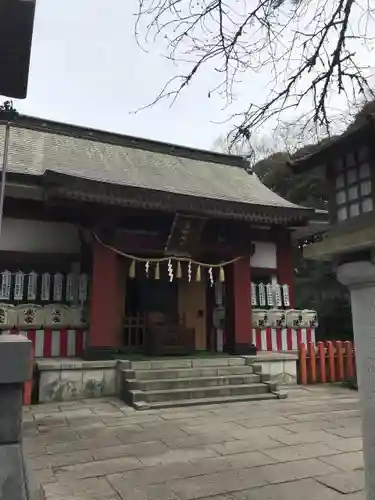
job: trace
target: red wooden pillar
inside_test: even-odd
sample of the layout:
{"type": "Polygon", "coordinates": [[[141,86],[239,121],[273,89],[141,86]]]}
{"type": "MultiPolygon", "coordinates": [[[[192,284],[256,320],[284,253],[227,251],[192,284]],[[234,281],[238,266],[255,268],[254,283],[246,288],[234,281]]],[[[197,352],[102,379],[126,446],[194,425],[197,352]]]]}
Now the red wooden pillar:
{"type": "Polygon", "coordinates": [[[294,309],[294,288],[293,279],[294,269],[293,262],[292,245],[289,233],[285,232],[286,233],[281,234],[278,240],[277,247],[277,261],[278,281],[281,285],[286,284],[289,286],[289,291],[290,307],[294,309]]]}
{"type": "Polygon", "coordinates": [[[234,320],[234,340],[235,346],[241,345],[249,345],[253,343],[252,334],[252,317],[251,294],[251,276],[250,257],[248,256],[235,261],[233,265],[233,282],[234,308],[233,312],[234,320]]]}
{"type": "Polygon", "coordinates": [[[119,307],[119,293],[118,279],[120,267],[119,258],[115,252],[107,248],[95,241],[93,244],[93,272],[90,311],[90,319],[89,348],[116,348],[120,347],[122,342],[121,330],[121,310],[119,307]]]}

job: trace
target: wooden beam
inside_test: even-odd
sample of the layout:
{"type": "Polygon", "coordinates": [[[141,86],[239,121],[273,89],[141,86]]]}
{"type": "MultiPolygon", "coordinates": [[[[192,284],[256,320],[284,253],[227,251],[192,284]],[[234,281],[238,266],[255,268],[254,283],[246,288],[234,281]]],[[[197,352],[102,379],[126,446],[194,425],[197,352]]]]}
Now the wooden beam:
{"type": "Polygon", "coordinates": [[[9,266],[14,266],[14,270],[18,267],[26,272],[30,272],[35,269],[35,267],[49,271],[53,268],[60,272],[65,269],[69,269],[70,264],[80,260],[80,254],[68,254],[46,253],[17,252],[9,251],[0,251],[0,266],[4,271],[9,266]]]}
{"type": "Polygon", "coordinates": [[[360,251],[375,247],[375,226],[363,228],[346,234],[327,235],[322,241],[306,246],[303,251],[303,255],[306,259],[323,260],[331,260],[336,256],[360,251]]]}
{"type": "MultiPolygon", "coordinates": [[[[132,253],[145,256],[150,255],[165,255],[165,239],[162,234],[154,233],[146,233],[118,230],[117,231],[112,244],[119,250],[125,253],[132,253]]],[[[206,255],[214,257],[229,258],[235,257],[249,252],[249,246],[236,244],[235,242],[230,243],[202,242],[196,247],[192,256],[195,258],[206,255]]]]}

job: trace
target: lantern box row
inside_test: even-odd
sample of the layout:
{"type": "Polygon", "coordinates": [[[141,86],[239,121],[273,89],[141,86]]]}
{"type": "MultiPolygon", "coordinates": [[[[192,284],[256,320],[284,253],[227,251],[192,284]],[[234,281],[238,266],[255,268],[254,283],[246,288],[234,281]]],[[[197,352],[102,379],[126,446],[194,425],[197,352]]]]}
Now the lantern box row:
{"type": "Polygon", "coordinates": [[[289,308],[291,306],[290,301],[289,289],[289,285],[285,284],[271,283],[257,283],[251,282],[251,302],[253,307],[289,308]]]}
{"type": "Polygon", "coordinates": [[[270,327],[279,328],[283,328],[287,327],[292,328],[316,328],[318,325],[317,312],[313,310],[300,310],[292,309],[288,310],[270,309],[253,309],[252,314],[252,323],[254,328],[265,328],[270,327]]]}
{"type": "Polygon", "coordinates": [[[8,329],[16,327],[25,329],[30,328],[59,328],[63,327],[78,328],[86,327],[87,322],[85,316],[85,312],[83,306],[67,306],[63,304],[50,304],[46,305],[28,304],[15,305],[0,303],[0,329],[8,329]]]}
{"type": "Polygon", "coordinates": [[[58,272],[53,274],[47,272],[40,274],[33,271],[29,273],[25,273],[22,271],[13,272],[6,270],[0,273],[0,301],[6,301],[22,303],[27,301],[32,304],[41,302],[50,303],[60,303],[65,302],[73,304],[78,300],[81,304],[87,300],[88,292],[88,275],[84,273],[79,274],[73,273],[63,274],[58,272]]]}

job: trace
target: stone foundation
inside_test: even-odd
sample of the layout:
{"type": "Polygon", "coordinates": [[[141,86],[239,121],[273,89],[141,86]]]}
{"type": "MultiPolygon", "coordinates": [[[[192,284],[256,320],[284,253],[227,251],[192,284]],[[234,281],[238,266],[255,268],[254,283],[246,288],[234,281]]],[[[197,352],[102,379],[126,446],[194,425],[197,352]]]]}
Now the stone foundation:
{"type": "Polygon", "coordinates": [[[67,359],[49,359],[47,360],[37,360],[37,364],[39,375],[39,394],[38,401],[41,403],[55,401],[66,401],[85,398],[93,398],[107,396],[113,396],[117,394],[117,384],[116,369],[118,362],[117,360],[94,361],[87,361],[67,359]]]}
{"type": "MultiPolygon", "coordinates": [[[[107,396],[119,396],[121,391],[121,383],[120,378],[121,370],[130,368],[130,361],[124,360],[86,361],[60,358],[62,359],[49,359],[37,360],[39,376],[39,403],[57,401],[67,401],[77,399],[102,397],[107,396]]],[[[187,368],[203,368],[213,366],[236,366],[240,359],[245,359],[247,364],[261,367],[262,374],[269,375],[271,380],[281,385],[297,384],[297,366],[298,356],[294,354],[272,353],[260,353],[255,356],[243,356],[224,358],[217,357],[209,358],[170,358],[137,362],[145,369],[160,368],[169,369],[177,366],[181,369],[181,363],[187,368]]]]}
{"type": "Polygon", "coordinates": [[[247,363],[256,366],[260,366],[263,374],[270,375],[270,380],[277,383],[279,385],[293,385],[297,383],[298,375],[298,355],[293,353],[267,353],[259,352],[257,356],[251,356],[247,357],[247,363]]]}

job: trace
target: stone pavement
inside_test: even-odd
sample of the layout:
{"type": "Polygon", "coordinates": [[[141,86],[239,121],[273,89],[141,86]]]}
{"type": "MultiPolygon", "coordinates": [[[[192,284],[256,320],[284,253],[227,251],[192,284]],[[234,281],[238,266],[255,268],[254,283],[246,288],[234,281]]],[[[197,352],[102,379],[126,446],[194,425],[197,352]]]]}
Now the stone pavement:
{"type": "Polygon", "coordinates": [[[215,500],[365,500],[360,419],[357,393],[344,388],[318,386],[313,388],[291,388],[287,400],[239,403],[137,412],[116,399],[84,400],[79,402],[46,404],[26,409],[24,415],[24,445],[29,464],[44,487],[48,500],[187,500],[208,498],[215,500]]]}

